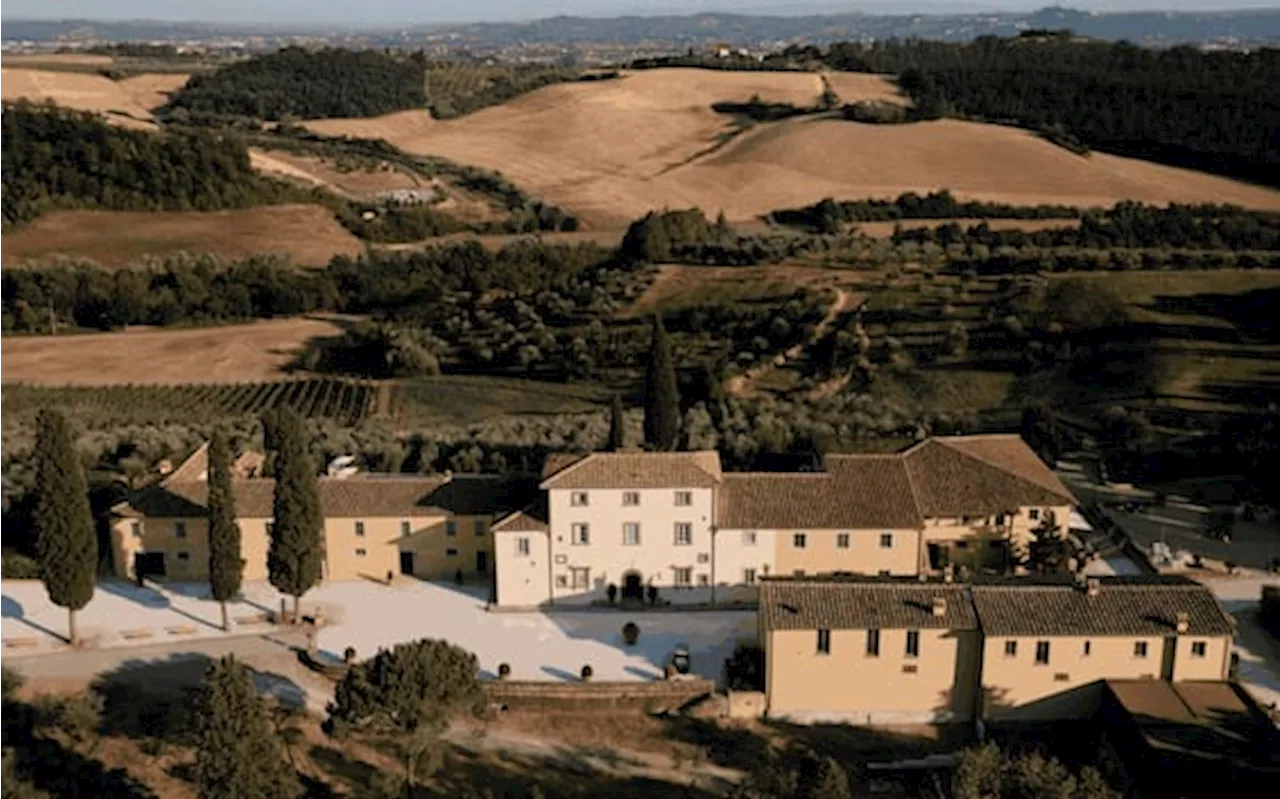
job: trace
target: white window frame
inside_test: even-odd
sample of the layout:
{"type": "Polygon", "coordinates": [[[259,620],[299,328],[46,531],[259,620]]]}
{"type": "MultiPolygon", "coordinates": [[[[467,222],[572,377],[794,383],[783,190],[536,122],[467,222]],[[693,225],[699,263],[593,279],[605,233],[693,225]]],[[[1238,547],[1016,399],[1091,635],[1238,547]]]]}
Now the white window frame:
{"type": "Polygon", "coordinates": [[[850,548],[851,537],[849,533],[838,533],[836,537],[836,548],[841,549],[846,549],[850,548]]]}
{"type": "Polygon", "coordinates": [[[569,569],[570,575],[570,589],[583,590],[591,588],[590,568],[586,567],[572,567],[569,569]]]}
{"type": "Polygon", "coordinates": [[[622,495],[622,505],[629,507],[640,506],[640,491],[624,491],[622,495]]]}
{"type": "Polygon", "coordinates": [[[678,588],[691,588],[693,580],[693,571],[692,567],[673,567],[673,585],[678,588]]]}
{"type": "Polygon", "coordinates": [[[641,526],[639,522],[623,522],[623,529],[622,542],[624,546],[636,546],[640,545],[641,539],[641,526]]]}
{"type": "Polygon", "coordinates": [[[674,500],[674,505],[678,507],[690,507],[693,503],[692,499],[693,495],[693,491],[683,490],[675,491],[674,500]]]}
{"type": "Polygon", "coordinates": [[[675,546],[691,546],[693,542],[693,526],[691,522],[675,522],[673,533],[675,546]]]}
{"type": "Polygon", "coordinates": [[[571,491],[570,496],[570,507],[585,507],[589,506],[589,492],[585,491],[571,491]]]}
{"type": "Polygon", "coordinates": [[[590,544],[590,525],[585,522],[578,522],[571,525],[571,544],[577,546],[586,546],[590,544]]]}
{"type": "Polygon", "coordinates": [[[756,584],[757,578],[757,569],[748,567],[743,569],[743,583],[746,585],[752,585],[756,584]]]}
{"type": "Polygon", "coordinates": [[[523,557],[529,557],[531,554],[531,544],[529,536],[521,536],[516,538],[516,547],[517,555],[523,557]]]}

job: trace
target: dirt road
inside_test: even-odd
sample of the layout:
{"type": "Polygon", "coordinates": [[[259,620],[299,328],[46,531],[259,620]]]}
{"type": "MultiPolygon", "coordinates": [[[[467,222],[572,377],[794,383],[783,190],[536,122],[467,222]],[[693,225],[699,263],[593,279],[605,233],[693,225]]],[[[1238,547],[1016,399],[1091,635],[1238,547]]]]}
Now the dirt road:
{"type": "Polygon", "coordinates": [[[760,393],[756,386],[764,377],[776,370],[786,366],[800,357],[806,348],[814,345],[825,336],[833,322],[854,302],[854,295],[846,289],[838,286],[831,286],[835,296],[823,319],[818,323],[808,341],[794,345],[765,363],[754,366],[743,373],[729,378],[725,384],[726,393],[730,396],[740,398],[757,397],[760,393]]]}

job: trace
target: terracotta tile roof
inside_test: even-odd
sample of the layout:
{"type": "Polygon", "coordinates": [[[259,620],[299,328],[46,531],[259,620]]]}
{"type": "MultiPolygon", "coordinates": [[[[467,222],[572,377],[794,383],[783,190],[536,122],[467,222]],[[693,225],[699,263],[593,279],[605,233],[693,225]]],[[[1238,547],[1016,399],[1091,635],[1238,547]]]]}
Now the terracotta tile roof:
{"type": "Polygon", "coordinates": [[[1070,581],[997,581],[990,584],[977,584],[972,587],[973,600],[984,632],[989,635],[1098,636],[1164,636],[1176,634],[1177,613],[1188,614],[1188,635],[1219,636],[1234,634],[1232,622],[1208,588],[1182,577],[1150,576],[1146,577],[1099,577],[1097,594],[1093,596],[1070,581]]]}
{"type": "MultiPolygon", "coordinates": [[[[488,475],[463,475],[454,477],[374,476],[356,476],[339,479],[322,477],[317,481],[324,516],[336,518],[421,516],[442,514],[469,515],[506,514],[526,503],[536,487],[528,481],[516,481],[488,475]]],[[[204,514],[208,490],[207,482],[189,480],[153,486],[115,509],[119,515],[141,515],[149,517],[197,517],[204,514]]],[[[237,516],[244,518],[270,518],[273,512],[274,481],[269,478],[233,481],[237,516]]]]}
{"type": "Polygon", "coordinates": [[[591,453],[549,453],[545,459],[542,471],[542,479],[545,480],[574,464],[587,458],[591,453]]]}
{"type": "Polygon", "coordinates": [[[519,511],[508,515],[495,523],[491,529],[495,532],[540,532],[544,533],[549,531],[549,517],[546,499],[543,497],[519,511]]]}
{"type": "Polygon", "coordinates": [[[1076,503],[1074,497],[1018,435],[932,438],[914,446],[902,454],[913,485],[921,514],[927,518],[994,515],[1025,506],[1046,506],[1076,503]]]}
{"type": "Polygon", "coordinates": [[[937,582],[927,583],[887,579],[857,579],[837,580],[815,579],[767,579],[761,582],[759,611],[765,630],[825,629],[978,629],[977,618],[964,586],[937,582]],[[934,598],[944,598],[946,605],[943,616],[932,615],[934,598]]]}
{"type": "Polygon", "coordinates": [[[722,529],[917,529],[923,526],[902,459],[895,455],[828,458],[825,472],[786,474],[764,473],[726,473],[718,502],[717,524],[722,529]]]}
{"type": "Polygon", "coordinates": [[[559,489],[662,488],[709,488],[718,485],[722,479],[718,453],[714,451],[676,452],[638,452],[599,452],[577,457],[573,459],[549,458],[543,473],[542,487],[559,489]]]}

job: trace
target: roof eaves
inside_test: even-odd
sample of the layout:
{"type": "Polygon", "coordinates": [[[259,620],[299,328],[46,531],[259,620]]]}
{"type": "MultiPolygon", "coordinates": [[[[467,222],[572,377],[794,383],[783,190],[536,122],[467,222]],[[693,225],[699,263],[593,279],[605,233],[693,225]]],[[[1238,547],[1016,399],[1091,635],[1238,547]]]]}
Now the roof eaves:
{"type": "Polygon", "coordinates": [[[551,484],[591,460],[594,459],[597,453],[585,453],[581,458],[551,474],[543,478],[539,485],[539,489],[546,490],[551,486],[551,484]]]}

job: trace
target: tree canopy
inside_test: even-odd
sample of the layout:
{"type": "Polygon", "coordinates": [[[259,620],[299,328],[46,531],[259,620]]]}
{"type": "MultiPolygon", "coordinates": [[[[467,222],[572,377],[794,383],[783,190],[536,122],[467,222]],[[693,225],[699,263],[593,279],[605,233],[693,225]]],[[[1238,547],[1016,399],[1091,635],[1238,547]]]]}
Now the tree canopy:
{"type": "Polygon", "coordinates": [[[319,502],[317,478],[304,437],[304,430],[301,419],[293,410],[285,407],[276,414],[275,425],[276,451],[272,525],[268,553],[268,573],[271,584],[283,593],[293,597],[296,616],[301,596],[318,582],[321,576],[323,553],[323,517],[319,502]]]}
{"type": "Polygon", "coordinates": [[[245,561],[241,551],[241,531],[236,521],[235,500],[230,471],[230,456],[225,435],[218,429],[211,438],[208,450],[208,503],[209,577],[212,597],[220,603],[224,631],[229,629],[226,603],[237,596],[241,589],[245,561]]]}
{"type": "Polygon", "coordinates": [[[651,450],[674,450],[678,440],[680,424],[680,404],[675,367],[669,340],[660,316],[654,316],[651,344],[645,376],[644,429],[645,443],[651,450]]]}

